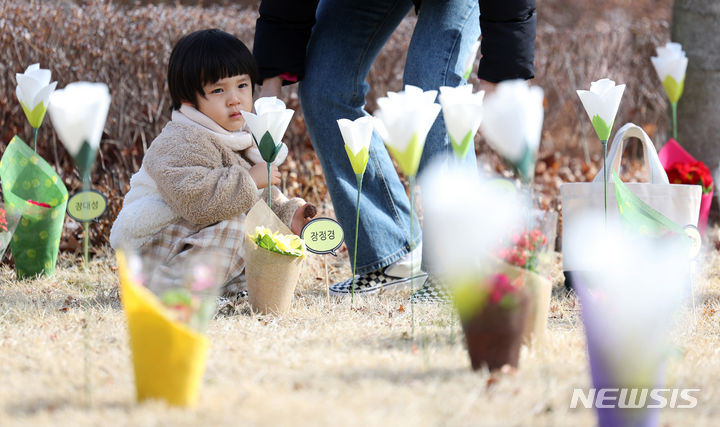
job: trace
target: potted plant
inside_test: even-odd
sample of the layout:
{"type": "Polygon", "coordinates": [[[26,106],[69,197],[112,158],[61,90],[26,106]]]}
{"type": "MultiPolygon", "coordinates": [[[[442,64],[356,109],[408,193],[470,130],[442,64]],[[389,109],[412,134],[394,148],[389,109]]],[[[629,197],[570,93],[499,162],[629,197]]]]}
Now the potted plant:
{"type": "Polygon", "coordinates": [[[469,279],[453,289],[453,300],[459,312],[473,371],[486,366],[490,370],[498,370],[506,364],[517,368],[519,361],[519,355],[528,309],[528,296],[521,280],[512,280],[505,273],[495,273],[486,277],[469,279]]]}
{"type": "Polygon", "coordinates": [[[548,254],[548,239],[540,229],[533,229],[528,232],[524,231],[512,237],[512,244],[498,252],[498,256],[503,262],[499,263],[498,269],[512,280],[522,280],[529,298],[528,305],[528,312],[523,330],[523,342],[529,344],[534,340],[542,340],[545,333],[552,289],[552,283],[541,273],[547,262],[545,258],[548,254]]]}
{"type": "Polygon", "coordinates": [[[258,201],[246,216],[245,226],[247,231],[245,236],[246,272],[249,302],[254,310],[264,314],[270,313],[283,314],[289,310],[305,257],[305,246],[303,240],[292,233],[270,209],[264,202],[258,201]]]}

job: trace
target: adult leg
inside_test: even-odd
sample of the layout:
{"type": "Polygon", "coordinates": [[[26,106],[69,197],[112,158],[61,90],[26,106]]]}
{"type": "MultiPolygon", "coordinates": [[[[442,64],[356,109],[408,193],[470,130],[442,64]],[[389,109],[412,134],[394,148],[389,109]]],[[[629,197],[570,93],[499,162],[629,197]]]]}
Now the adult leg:
{"type": "MultiPolygon", "coordinates": [[[[480,36],[478,0],[423,0],[418,16],[418,20],[409,47],[404,73],[404,83],[420,87],[424,90],[438,90],[441,85],[455,87],[466,83],[462,76],[464,72],[464,66],[473,44],[480,36]]],[[[453,151],[448,139],[442,114],[441,112],[428,134],[420,165],[420,172],[439,154],[453,155],[453,151]]],[[[476,160],[474,149],[468,151],[463,161],[473,165],[476,160]]]]}
{"type": "MultiPolygon", "coordinates": [[[[423,0],[418,16],[418,20],[411,41],[405,66],[404,79],[405,83],[420,87],[425,90],[438,90],[441,85],[455,87],[466,83],[463,77],[465,63],[471,52],[472,45],[480,36],[478,0],[423,0]]],[[[428,134],[420,164],[419,175],[434,160],[444,156],[452,158],[454,154],[448,139],[443,117],[441,112],[428,134]]],[[[412,298],[416,301],[436,302],[449,299],[447,293],[429,277],[421,288],[412,298]]],[[[465,166],[476,166],[474,146],[460,162],[465,166]]],[[[432,272],[431,260],[426,253],[430,250],[428,245],[423,245],[423,264],[426,271],[432,272]]],[[[449,162],[448,167],[453,167],[454,160],[449,162]]]]}
{"type": "MultiPolygon", "coordinates": [[[[382,47],[413,5],[409,0],[335,0],[320,1],[306,59],[306,73],[299,90],[304,115],[312,143],[321,162],[337,218],[343,228],[347,247],[353,252],[357,195],[356,178],[344,149],[344,143],[336,122],[340,118],[354,119],[368,114],[364,108],[366,95],[369,89],[366,78],[370,68],[382,47]]],[[[383,268],[407,254],[411,246],[409,234],[409,202],[403,185],[381,140],[374,133],[369,152],[369,160],[363,180],[359,229],[358,233],[357,270],[359,274],[369,273],[383,268]]]]}

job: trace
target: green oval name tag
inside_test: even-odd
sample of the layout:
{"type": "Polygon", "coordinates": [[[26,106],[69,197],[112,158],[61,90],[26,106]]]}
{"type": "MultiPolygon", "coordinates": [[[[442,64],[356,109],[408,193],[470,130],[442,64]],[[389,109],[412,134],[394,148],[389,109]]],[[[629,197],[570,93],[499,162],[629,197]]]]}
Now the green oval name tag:
{"type": "Polygon", "coordinates": [[[308,251],[318,254],[325,254],[330,253],[335,256],[338,256],[335,252],[342,244],[344,240],[343,230],[338,222],[330,218],[316,218],[306,224],[302,230],[301,235],[304,241],[308,251]]]}
{"type": "Polygon", "coordinates": [[[91,221],[99,217],[105,212],[107,205],[107,200],[104,195],[94,190],[88,190],[76,193],[68,200],[67,211],[70,217],[80,222],[86,222],[91,221]]]}

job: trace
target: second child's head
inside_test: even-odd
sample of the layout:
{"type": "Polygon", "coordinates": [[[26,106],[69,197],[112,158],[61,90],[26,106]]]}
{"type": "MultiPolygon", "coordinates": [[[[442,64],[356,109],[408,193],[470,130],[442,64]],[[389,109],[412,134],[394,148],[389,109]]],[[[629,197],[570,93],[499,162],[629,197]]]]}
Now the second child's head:
{"type": "Polygon", "coordinates": [[[246,122],[239,111],[251,111],[253,106],[253,90],[257,75],[257,65],[250,51],[237,37],[218,29],[208,29],[194,32],[183,37],[176,43],[171,54],[168,67],[168,85],[172,100],[172,109],[177,110],[184,104],[193,106],[228,131],[236,131],[241,129],[246,122]]]}

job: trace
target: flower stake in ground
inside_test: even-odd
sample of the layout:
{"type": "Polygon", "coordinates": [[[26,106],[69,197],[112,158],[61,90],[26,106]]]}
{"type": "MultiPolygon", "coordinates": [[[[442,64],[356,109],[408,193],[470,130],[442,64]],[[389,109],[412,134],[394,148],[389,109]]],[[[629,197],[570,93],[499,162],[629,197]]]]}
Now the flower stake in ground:
{"type": "MultiPolygon", "coordinates": [[[[379,119],[376,123],[376,128],[388,149],[397,162],[401,170],[409,178],[410,194],[410,250],[414,250],[414,232],[413,228],[414,214],[414,206],[415,180],[427,135],[434,122],[441,107],[434,102],[438,91],[426,91],[411,85],[406,85],[404,92],[388,92],[387,96],[377,99],[378,109],[374,115],[379,119]]],[[[411,300],[411,333],[414,338],[414,300],[411,300]]],[[[414,279],[411,279],[411,289],[414,293],[414,279]]],[[[411,251],[411,272],[414,266],[411,251]]]]}
{"type": "Polygon", "coordinates": [[[607,170],[606,166],[607,148],[607,144],[618,108],[625,88],[624,84],[616,86],[614,81],[606,78],[591,83],[590,90],[577,90],[577,93],[592,123],[597,135],[601,142],[603,149],[603,167],[604,175],[603,179],[604,199],[604,208],[605,218],[607,218],[607,170]]]}
{"type": "Polygon", "coordinates": [[[337,122],[345,144],[345,149],[356,177],[357,189],[358,193],[356,207],[356,216],[352,271],[352,275],[353,279],[351,291],[351,305],[354,301],[357,244],[359,223],[360,201],[363,177],[369,158],[369,148],[375,121],[369,116],[364,116],[353,121],[346,119],[339,119],[337,122]]]}
{"type": "Polygon", "coordinates": [[[484,90],[473,94],[471,84],[467,84],[459,87],[440,87],[440,94],[438,98],[442,106],[442,110],[445,123],[450,141],[457,159],[461,159],[465,158],[474,141],[474,136],[480,126],[482,119],[484,90]]]}
{"type": "Polygon", "coordinates": [[[281,100],[275,97],[266,97],[257,99],[254,105],[256,113],[241,111],[244,118],[263,159],[267,163],[268,179],[268,205],[271,206],[270,176],[271,165],[278,155],[283,147],[282,138],[294,114],[294,110],[286,109],[285,103],[281,100]]]}
{"type": "MultiPolygon", "coordinates": [[[[89,191],[91,184],[91,171],[104,129],[111,99],[107,85],[101,83],[75,82],[52,94],[49,110],[51,119],[61,141],[67,150],[72,156],[79,170],[83,183],[83,191],[89,191]]],[[[84,233],[83,240],[84,256],[86,267],[89,257],[89,221],[83,221],[84,233]]]]}
{"type": "Polygon", "coordinates": [[[664,88],[670,101],[672,110],[673,139],[677,140],[677,104],[682,94],[684,87],[684,83],[688,60],[683,50],[681,44],[669,42],[664,46],[656,47],[657,56],[651,57],[651,61],[664,88]]]}
{"type": "Polygon", "coordinates": [[[22,74],[16,73],[17,86],[16,89],[16,95],[29,122],[33,129],[34,151],[37,152],[37,138],[38,130],[41,125],[47,110],[51,93],[53,92],[58,82],[50,82],[51,78],[51,72],[47,69],[41,69],[39,64],[31,64],[22,74]]]}

